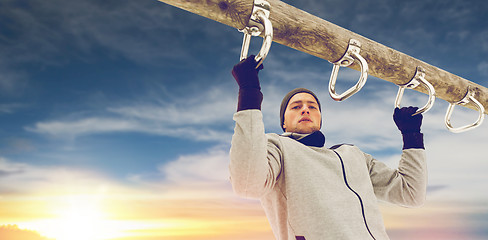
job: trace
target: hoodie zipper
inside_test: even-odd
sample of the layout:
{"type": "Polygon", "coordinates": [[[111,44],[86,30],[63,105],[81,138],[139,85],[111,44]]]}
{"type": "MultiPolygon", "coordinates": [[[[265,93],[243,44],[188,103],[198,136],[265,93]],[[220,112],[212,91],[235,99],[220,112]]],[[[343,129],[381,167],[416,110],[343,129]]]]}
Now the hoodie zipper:
{"type": "Polygon", "coordinates": [[[364,207],[363,202],[361,197],[357,192],[352,189],[348,183],[346,175],[344,163],[342,158],[338,152],[334,150],[332,150],[338,157],[341,163],[344,181],[348,189],[356,195],[360,203],[362,214],[365,226],[372,239],[376,240],[376,239],[371,232],[368,226],[367,221],[365,215],[364,207]]]}

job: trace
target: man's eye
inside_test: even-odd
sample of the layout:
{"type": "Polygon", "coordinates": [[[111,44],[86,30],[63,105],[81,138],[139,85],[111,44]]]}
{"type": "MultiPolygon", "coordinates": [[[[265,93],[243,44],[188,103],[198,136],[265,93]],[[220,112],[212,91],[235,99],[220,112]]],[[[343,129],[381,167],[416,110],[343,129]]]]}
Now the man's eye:
{"type": "Polygon", "coordinates": [[[296,106],[292,107],[292,109],[300,109],[300,107],[299,106],[296,106]]]}

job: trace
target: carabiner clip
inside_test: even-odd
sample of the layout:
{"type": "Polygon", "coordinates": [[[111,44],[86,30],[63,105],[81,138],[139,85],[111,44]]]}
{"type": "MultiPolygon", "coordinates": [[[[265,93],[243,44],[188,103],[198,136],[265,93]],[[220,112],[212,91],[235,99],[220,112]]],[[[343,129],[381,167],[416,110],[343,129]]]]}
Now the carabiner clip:
{"type": "Polygon", "coordinates": [[[333,63],[333,67],[329,83],[329,93],[332,99],[336,101],[342,101],[348,98],[362,89],[365,84],[367,80],[368,74],[368,65],[365,59],[359,54],[361,45],[359,41],[354,39],[350,39],[348,47],[345,53],[342,58],[337,61],[333,63]],[[347,90],[342,94],[337,94],[335,91],[335,85],[337,80],[338,72],[340,67],[347,67],[351,65],[355,60],[359,61],[361,75],[357,83],[352,87],[347,90]]]}
{"type": "Polygon", "coordinates": [[[481,125],[484,119],[484,114],[485,110],[483,105],[473,96],[475,96],[475,92],[470,88],[469,87],[466,93],[466,94],[463,98],[463,99],[457,102],[451,103],[450,104],[446,113],[445,118],[445,124],[449,131],[453,132],[454,133],[459,133],[474,129],[475,128],[481,125]],[[477,121],[472,124],[456,128],[452,127],[450,120],[452,113],[454,109],[455,105],[465,105],[471,101],[472,102],[473,102],[478,109],[479,111],[479,116],[477,120],[477,121]]]}
{"type": "Polygon", "coordinates": [[[425,71],[422,67],[418,66],[416,70],[415,76],[407,83],[405,84],[399,85],[399,88],[395,102],[395,106],[396,108],[400,108],[400,106],[404,92],[405,89],[411,89],[415,88],[419,85],[421,84],[428,90],[429,96],[428,102],[421,108],[416,111],[412,116],[419,114],[424,113],[431,109],[435,101],[435,89],[425,78],[425,71]]]}
{"type": "Polygon", "coordinates": [[[251,17],[247,27],[239,31],[244,33],[242,48],[241,49],[240,60],[247,58],[248,52],[249,47],[252,36],[259,36],[262,32],[263,27],[264,29],[264,35],[263,42],[261,48],[259,52],[255,57],[257,64],[256,69],[260,66],[266,57],[269,52],[272,43],[273,35],[273,29],[271,21],[269,19],[270,9],[270,5],[267,1],[261,0],[255,0],[251,17]]]}

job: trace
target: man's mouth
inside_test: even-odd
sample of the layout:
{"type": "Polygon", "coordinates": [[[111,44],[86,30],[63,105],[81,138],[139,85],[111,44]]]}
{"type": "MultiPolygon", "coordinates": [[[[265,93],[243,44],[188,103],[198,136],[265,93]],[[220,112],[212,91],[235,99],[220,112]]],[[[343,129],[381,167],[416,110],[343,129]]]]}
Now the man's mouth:
{"type": "Polygon", "coordinates": [[[312,122],[310,118],[305,117],[301,119],[300,118],[299,123],[304,122],[312,122]]]}

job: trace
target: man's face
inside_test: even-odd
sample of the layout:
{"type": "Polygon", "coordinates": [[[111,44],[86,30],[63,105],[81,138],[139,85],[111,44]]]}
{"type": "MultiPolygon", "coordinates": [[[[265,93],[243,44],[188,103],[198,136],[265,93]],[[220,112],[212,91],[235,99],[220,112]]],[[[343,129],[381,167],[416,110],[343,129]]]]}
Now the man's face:
{"type": "Polygon", "coordinates": [[[308,93],[298,93],[293,96],[290,100],[286,108],[284,115],[284,121],[283,126],[286,132],[290,132],[306,134],[312,133],[316,131],[320,130],[321,124],[321,114],[318,103],[312,95],[308,93]]]}

